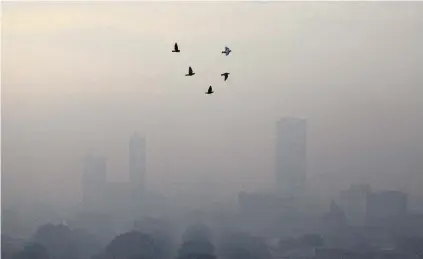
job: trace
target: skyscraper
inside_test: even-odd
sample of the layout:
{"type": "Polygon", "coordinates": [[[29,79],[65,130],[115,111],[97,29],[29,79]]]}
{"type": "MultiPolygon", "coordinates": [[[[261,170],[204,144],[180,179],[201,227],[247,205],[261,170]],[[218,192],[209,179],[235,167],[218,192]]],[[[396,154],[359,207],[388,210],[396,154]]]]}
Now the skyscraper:
{"type": "Polygon", "coordinates": [[[306,178],[306,120],[297,118],[283,118],[276,123],[276,180],[277,190],[284,195],[296,197],[300,196],[305,192],[306,178]]]}
{"type": "Polygon", "coordinates": [[[130,137],[129,148],[129,178],[132,188],[135,193],[140,194],[144,191],[145,183],[146,160],[145,157],[145,140],[135,133],[130,137]]]}

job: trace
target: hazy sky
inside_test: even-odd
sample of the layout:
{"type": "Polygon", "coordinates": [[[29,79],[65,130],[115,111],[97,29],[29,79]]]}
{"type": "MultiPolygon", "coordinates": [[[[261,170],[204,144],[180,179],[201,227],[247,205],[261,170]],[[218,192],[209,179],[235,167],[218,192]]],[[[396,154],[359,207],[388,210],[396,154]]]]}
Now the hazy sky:
{"type": "Polygon", "coordinates": [[[274,174],[274,139],[275,121],[284,115],[308,119],[308,163],[310,182],[344,186],[351,182],[370,182],[376,186],[416,191],[423,181],[423,89],[423,2],[362,2],[184,3],[161,2],[157,3],[124,2],[92,3],[15,3],[2,3],[2,190],[4,197],[33,197],[63,199],[79,199],[82,168],[82,156],[90,152],[108,156],[108,173],[111,180],[127,180],[128,137],[135,131],[147,136],[148,154],[148,186],[164,189],[170,182],[203,179],[238,182],[258,181],[257,188],[271,182],[274,174]],[[234,51],[227,58],[220,53],[226,44],[234,51]],[[190,78],[183,76],[191,65],[196,75],[190,78]],[[175,41],[179,42],[181,53],[171,53],[175,41]],[[224,83],[220,74],[227,71],[231,73],[228,81],[224,83]],[[215,95],[204,94],[210,84],[215,88],[215,95]]]}

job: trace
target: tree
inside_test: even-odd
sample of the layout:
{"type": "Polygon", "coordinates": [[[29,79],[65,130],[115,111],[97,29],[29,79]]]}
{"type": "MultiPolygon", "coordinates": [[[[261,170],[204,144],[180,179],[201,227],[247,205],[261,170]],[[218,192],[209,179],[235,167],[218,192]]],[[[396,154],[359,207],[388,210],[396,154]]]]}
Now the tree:
{"type": "Polygon", "coordinates": [[[244,233],[235,233],[227,236],[223,240],[221,249],[222,253],[222,257],[226,259],[246,259],[250,258],[259,259],[271,259],[271,254],[269,249],[262,238],[257,237],[244,233]]]}
{"type": "Polygon", "coordinates": [[[73,230],[73,236],[75,243],[75,247],[77,247],[79,258],[77,259],[86,259],[91,258],[91,256],[101,251],[102,247],[99,240],[98,241],[97,237],[83,229],[75,229],[77,230],[73,230]]]}
{"type": "Polygon", "coordinates": [[[23,250],[16,254],[13,258],[14,259],[49,259],[51,258],[48,253],[47,249],[43,245],[35,243],[27,245],[26,245],[23,250]]]}
{"type": "Polygon", "coordinates": [[[224,248],[224,253],[223,257],[229,259],[253,259],[253,257],[252,253],[245,248],[238,246],[228,246],[224,248]]]}
{"type": "Polygon", "coordinates": [[[163,219],[154,218],[150,217],[145,217],[135,223],[135,230],[149,235],[153,237],[156,243],[158,256],[161,258],[170,258],[174,248],[174,239],[172,234],[173,230],[171,224],[167,221],[163,219]]]}
{"type": "Polygon", "coordinates": [[[212,235],[211,231],[206,225],[198,224],[199,225],[195,225],[188,227],[186,231],[183,236],[183,240],[184,242],[193,241],[209,241],[212,239],[212,235]]]}
{"type": "Polygon", "coordinates": [[[314,234],[307,234],[302,236],[298,239],[298,243],[303,246],[308,247],[317,247],[322,246],[324,245],[324,241],[322,237],[320,235],[314,234]]]}
{"type": "Polygon", "coordinates": [[[213,255],[214,253],[214,246],[209,242],[211,241],[199,240],[195,240],[197,241],[192,241],[184,242],[181,246],[178,252],[179,257],[182,258],[188,258],[186,257],[190,255],[188,254],[206,254],[213,255]]]}
{"type": "Polygon", "coordinates": [[[2,234],[1,237],[1,254],[0,258],[5,259],[12,259],[15,254],[23,249],[24,247],[22,243],[15,239],[6,235],[2,234]]]}
{"type": "MultiPolygon", "coordinates": [[[[184,259],[216,259],[216,256],[215,255],[207,254],[198,254],[193,253],[189,254],[184,257],[182,257],[184,259]]],[[[182,258],[180,257],[178,257],[180,258],[182,258]]]]}
{"type": "Polygon", "coordinates": [[[105,254],[106,258],[133,259],[154,259],[159,258],[157,251],[157,247],[154,239],[150,236],[137,231],[132,231],[120,235],[116,237],[106,246],[105,250],[105,254]]]}
{"type": "Polygon", "coordinates": [[[77,248],[76,241],[71,230],[67,226],[61,225],[56,225],[48,224],[40,227],[37,231],[33,237],[34,242],[38,243],[42,245],[47,248],[52,257],[56,259],[73,259],[78,258],[78,252],[77,248]]]}
{"type": "Polygon", "coordinates": [[[195,226],[188,227],[186,231],[183,236],[183,242],[178,252],[178,259],[212,259],[216,258],[214,245],[211,242],[211,231],[207,226],[203,225],[193,225],[195,226]]]}
{"type": "Polygon", "coordinates": [[[285,239],[280,239],[278,242],[278,247],[280,251],[284,252],[288,250],[292,249],[298,246],[298,243],[296,239],[294,238],[283,238],[285,239]]]}

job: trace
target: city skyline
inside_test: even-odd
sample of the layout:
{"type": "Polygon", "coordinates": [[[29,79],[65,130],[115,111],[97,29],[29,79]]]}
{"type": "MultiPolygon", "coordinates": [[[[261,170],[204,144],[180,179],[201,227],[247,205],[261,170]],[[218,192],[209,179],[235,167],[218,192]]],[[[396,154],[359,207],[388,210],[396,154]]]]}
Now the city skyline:
{"type": "MultiPolygon", "coordinates": [[[[108,157],[108,176],[111,181],[125,182],[129,180],[128,172],[127,138],[134,130],[148,137],[149,153],[145,179],[152,188],[165,191],[173,182],[194,179],[213,182],[235,182],[245,178],[247,190],[268,188],[275,176],[274,151],[274,122],[281,117],[305,117],[309,123],[307,141],[307,177],[313,194],[332,195],[352,183],[369,183],[377,189],[398,189],[421,196],[422,139],[423,125],[420,119],[423,108],[421,86],[423,79],[419,69],[422,65],[421,9],[418,3],[329,3],[295,2],[273,3],[128,3],[9,3],[2,4],[2,182],[2,193],[5,203],[21,200],[36,199],[56,203],[80,201],[82,193],[80,182],[84,155],[90,152],[108,157]],[[213,85],[223,83],[220,74],[223,68],[232,73],[219,94],[197,96],[204,80],[213,85]],[[189,52],[184,55],[171,55],[174,41],[189,52]],[[225,44],[233,50],[229,56],[215,56],[211,48],[220,52],[225,44]],[[195,66],[196,76],[187,81],[184,75],[188,66],[195,66]]],[[[228,185],[225,193],[233,190],[228,185]]]]}
{"type": "Polygon", "coordinates": [[[423,259],[423,72],[423,2],[287,1],[170,2],[166,1],[27,2],[7,1],[1,4],[1,145],[2,259],[193,259],[301,259],[377,258],[423,259]]]}

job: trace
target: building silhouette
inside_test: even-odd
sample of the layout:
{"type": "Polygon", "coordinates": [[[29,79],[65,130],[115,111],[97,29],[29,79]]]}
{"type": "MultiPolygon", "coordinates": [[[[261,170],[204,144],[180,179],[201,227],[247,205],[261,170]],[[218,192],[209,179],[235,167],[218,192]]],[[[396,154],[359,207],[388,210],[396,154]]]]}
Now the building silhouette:
{"type": "Polygon", "coordinates": [[[132,210],[133,215],[139,214],[142,202],[145,192],[145,140],[135,133],[130,137],[129,144],[129,182],[108,182],[106,172],[106,157],[88,155],[84,160],[84,170],[82,184],[83,198],[82,196],[84,210],[89,211],[111,213],[122,213],[126,215],[128,211],[132,210]]]}
{"type": "Polygon", "coordinates": [[[355,226],[362,226],[366,224],[367,202],[368,198],[371,194],[371,188],[369,184],[351,184],[349,189],[341,191],[340,196],[340,202],[342,207],[346,214],[347,219],[349,224],[355,226]]]}
{"type": "Polygon", "coordinates": [[[298,197],[303,195],[305,190],[306,184],[306,120],[297,118],[281,118],[276,124],[276,181],[277,191],[281,194],[294,197],[298,197]]]}
{"type": "Polygon", "coordinates": [[[347,225],[347,218],[343,209],[333,201],[332,200],[329,211],[323,215],[323,219],[320,225],[321,231],[323,233],[328,234],[335,233],[340,230],[346,227],[347,225]]]}

